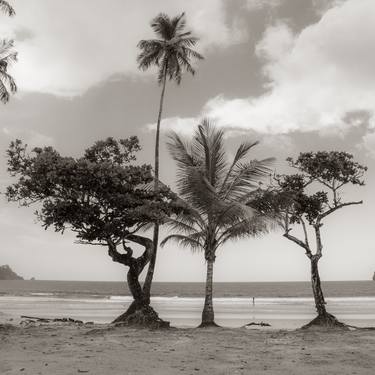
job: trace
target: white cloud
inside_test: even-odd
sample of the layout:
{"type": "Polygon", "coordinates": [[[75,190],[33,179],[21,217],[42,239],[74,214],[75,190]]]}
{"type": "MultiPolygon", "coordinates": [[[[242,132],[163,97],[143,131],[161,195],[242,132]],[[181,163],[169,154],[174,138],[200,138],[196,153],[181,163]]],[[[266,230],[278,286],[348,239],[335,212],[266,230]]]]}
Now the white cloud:
{"type": "MultiPolygon", "coordinates": [[[[167,118],[162,120],[161,125],[161,129],[164,133],[172,130],[185,135],[191,135],[194,130],[195,130],[197,125],[198,125],[200,120],[196,118],[190,117],[192,118],[186,118],[173,117],[167,118]]],[[[148,124],[145,126],[146,130],[156,130],[156,124],[154,123],[152,124],[148,124]]]]}
{"type": "Polygon", "coordinates": [[[246,5],[248,9],[253,10],[262,9],[268,7],[276,7],[282,4],[283,0],[247,0],[246,5]]]}
{"type": "Polygon", "coordinates": [[[1,141],[5,143],[15,139],[22,139],[28,146],[30,150],[36,147],[51,146],[55,146],[55,142],[54,138],[40,133],[33,130],[10,129],[7,127],[3,127],[1,130],[3,134],[1,141]]]}
{"type": "Polygon", "coordinates": [[[110,0],[106,2],[99,0],[77,0],[65,2],[46,0],[19,0],[14,4],[18,15],[11,19],[3,16],[0,28],[0,35],[16,38],[16,48],[19,53],[19,61],[12,70],[21,90],[45,92],[66,95],[80,94],[86,89],[115,73],[137,73],[136,58],[138,51],[136,45],[140,39],[152,37],[152,31],[149,25],[151,19],[162,11],[173,16],[185,11],[187,15],[188,26],[201,38],[198,49],[203,52],[212,46],[224,47],[240,40],[245,35],[235,24],[227,26],[224,0],[193,0],[188,2],[181,0],[165,0],[156,2],[147,0],[132,1],[128,0],[110,0]]]}
{"type": "Polygon", "coordinates": [[[336,127],[344,128],[349,126],[345,120],[346,113],[358,111],[367,111],[372,114],[375,110],[375,76],[374,72],[375,60],[375,0],[349,0],[329,9],[317,23],[306,28],[298,35],[293,35],[290,29],[285,24],[278,24],[267,29],[257,46],[256,52],[260,58],[265,60],[264,71],[267,81],[265,86],[267,90],[264,96],[229,100],[222,96],[211,99],[203,109],[202,114],[215,118],[220,125],[251,129],[263,133],[285,133],[297,130],[321,130],[336,127]]]}
{"type": "Polygon", "coordinates": [[[363,137],[363,142],[361,146],[360,144],[360,148],[364,148],[368,153],[370,155],[368,156],[375,157],[375,132],[370,132],[363,137]]]}

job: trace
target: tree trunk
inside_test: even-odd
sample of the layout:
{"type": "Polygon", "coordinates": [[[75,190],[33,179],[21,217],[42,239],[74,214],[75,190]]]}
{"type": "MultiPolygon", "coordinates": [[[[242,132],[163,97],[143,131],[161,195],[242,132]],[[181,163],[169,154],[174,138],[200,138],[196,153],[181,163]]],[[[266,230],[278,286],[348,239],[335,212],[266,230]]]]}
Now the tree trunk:
{"type": "Polygon", "coordinates": [[[316,309],[319,316],[324,316],[327,314],[325,304],[326,304],[324,299],[323,290],[322,292],[320,277],[318,267],[319,257],[313,255],[310,260],[311,262],[311,281],[315,304],[316,309]]]}
{"type": "Polygon", "coordinates": [[[207,273],[206,278],[205,299],[204,308],[202,314],[202,321],[199,327],[217,326],[214,320],[213,296],[213,272],[214,260],[210,256],[207,260],[207,273]]]}
{"type": "MultiPolygon", "coordinates": [[[[157,191],[159,186],[159,172],[160,136],[160,131],[161,119],[163,108],[164,97],[166,85],[167,71],[167,67],[165,67],[162,86],[162,90],[160,100],[158,117],[157,122],[156,134],[155,145],[155,164],[154,171],[155,175],[154,182],[154,190],[157,191]]],[[[159,232],[159,223],[156,222],[154,226],[153,239],[153,249],[145,281],[143,286],[143,290],[146,298],[150,301],[151,293],[151,289],[154,273],[156,262],[157,252],[158,248],[159,232]]]]}
{"type": "Polygon", "coordinates": [[[137,258],[133,257],[133,252],[131,248],[123,243],[125,253],[119,253],[116,248],[116,245],[111,241],[108,243],[109,247],[109,254],[113,261],[117,262],[129,267],[127,274],[127,281],[129,289],[134,299],[128,308],[126,312],[117,317],[112,323],[120,323],[124,325],[129,325],[156,328],[164,328],[169,327],[169,323],[162,320],[150,305],[150,299],[145,296],[138,278],[151,257],[153,246],[153,242],[149,239],[145,237],[136,235],[129,235],[127,239],[145,247],[145,249],[142,255],[137,258]]]}
{"type": "Polygon", "coordinates": [[[311,280],[313,293],[314,297],[315,305],[318,316],[301,328],[305,329],[312,327],[338,328],[348,329],[346,325],[338,321],[336,317],[328,313],[326,309],[326,304],[321,286],[320,275],[319,276],[318,263],[321,255],[310,255],[311,267],[311,280]]]}
{"type": "Polygon", "coordinates": [[[169,328],[169,323],[160,318],[155,310],[151,307],[149,299],[145,297],[140,283],[138,270],[134,267],[130,267],[127,276],[127,281],[129,289],[134,299],[128,308],[126,312],[117,317],[112,323],[120,323],[126,325],[157,328],[169,328]]]}

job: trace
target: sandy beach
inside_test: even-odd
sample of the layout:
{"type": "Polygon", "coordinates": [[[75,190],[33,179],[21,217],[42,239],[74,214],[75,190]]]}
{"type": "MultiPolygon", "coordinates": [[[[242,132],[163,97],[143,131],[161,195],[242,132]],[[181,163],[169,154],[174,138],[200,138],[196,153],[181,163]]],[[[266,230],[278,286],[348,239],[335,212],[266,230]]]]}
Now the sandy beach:
{"type": "Polygon", "coordinates": [[[0,374],[45,374],[64,375],[81,373],[114,375],[123,374],[158,374],[162,375],[177,374],[297,374],[373,374],[375,366],[375,332],[365,330],[341,332],[268,330],[239,328],[235,329],[173,329],[157,331],[104,325],[81,325],[62,323],[24,325],[0,325],[0,374]]]}

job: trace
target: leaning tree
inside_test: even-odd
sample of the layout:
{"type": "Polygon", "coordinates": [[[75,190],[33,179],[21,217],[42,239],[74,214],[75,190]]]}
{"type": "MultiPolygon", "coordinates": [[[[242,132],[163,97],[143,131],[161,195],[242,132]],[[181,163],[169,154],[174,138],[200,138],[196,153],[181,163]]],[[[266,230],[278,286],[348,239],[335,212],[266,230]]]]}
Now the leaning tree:
{"type": "Polygon", "coordinates": [[[112,260],[128,267],[127,276],[127,283],[134,300],[125,313],[119,316],[114,322],[121,322],[157,326],[163,326],[169,324],[160,319],[151,306],[148,298],[144,295],[139,279],[141,273],[150,260],[153,250],[153,243],[151,239],[139,234],[139,231],[154,222],[171,214],[174,209],[174,194],[163,185],[157,193],[147,187],[154,182],[150,165],[134,165],[130,163],[135,160],[135,154],[140,148],[137,137],[132,137],[124,140],[117,141],[112,138],[97,142],[80,158],[64,157],[51,147],[35,148],[31,153],[27,153],[27,147],[19,140],[12,142],[8,150],[8,170],[12,176],[17,177],[17,181],[8,187],[6,194],[9,201],[19,202],[22,206],[38,205],[37,216],[45,229],[51,227],[62,233],[68,228],[75,232],[78,243],[106,246],[112,260]],[[140,245],[143,250],[138,257],[132,245],[140,245]]]}
{"type": "Polygon", "coordinates": [[[289,166],[296,169],[297,173],[293,174],[275,175],[274,180],[274,186],[265,191],[259,190],[257,198],[249,204],[261,211],[273,212],[278,218],[280,224],[284,231],[283,236],[303,249],[311,264],[311,280],[315,304],[318,316],[304,327],[320,325],[332,327],[337,326],[344,327],[343,323],[339,322],[335,317],[327,312],[319,274],[318,263],[322,256],[323,245],[321,231],[325,219],[336,211],[348,206],[362,204],[362,201],[343,201],[342,189],[350,185],[364,186],[363,174],[368,169],[355,161],[350,153],[334,151],[329,152],[323,151],[321,152],[309,152],[301,153],[296,160],[288,157],[289,166]],[[292,230],[299,226],[302,237],[292,234],[292,230]],[[315,249],[310,239],[311,235],[315,240],[315,249]]]}
{"type": "Polygon", "coordinates": [[[203,120],[197,129],[191,142],[186,142],[176,133],[171,133],[168,144],[171,154],[177,165],[178,171],[177,188],[184,209],[175,216],[167,220],[167,224],[174,233],[168,236],[162,241],[162,245],[169,241],[173,240],[182,246],[188,247],[193,250],[202,251],[207,265],[205,299],[200,327],[215,326],[213,302],[213,271],[217,250],[228,241],[260,235],[267,232],[269,221],[265,215],[260,215],[254,210],[249,208],[246,204],[261,179],[270,174],[269,166],[273,162],[272,158],[261,160],[251,160],[248,155],[259,142],[246,142],[240,145],[236,151],[233,160],[229,161],[224,146],[224,132],[216,128],[207,120],[203,120]]]}
{"type": "MultiPolygon", "coordinates": [[[[176,82],[179,86],[181,82],[183,73],[187,72],[193,75],[195,74],[195,70],[191,62],[195,59],[204,59],[194,48],[199,39],[193,35],[192,32],[186,29],[186,19],[184,13],[172,18],[162,12],[151,21],[151,26],[155,34],[156,38],[140,41],[138,46],[141,51],[137,58],[140,70],[147,70],[152,67],[157,67],[157,79],[162,88],[161,93],[156,128],[154,170],[155,176],[154,185],[154,189],[157,190],[159,186],[159,166],[160,130],[164,99],[167,80],[176,82]]],[[[144,286],[144,292],[150,296],[152,283],[156,261],[159,235],[159,223],[155,222],[153,238],[154,248],[144,286]]]]}

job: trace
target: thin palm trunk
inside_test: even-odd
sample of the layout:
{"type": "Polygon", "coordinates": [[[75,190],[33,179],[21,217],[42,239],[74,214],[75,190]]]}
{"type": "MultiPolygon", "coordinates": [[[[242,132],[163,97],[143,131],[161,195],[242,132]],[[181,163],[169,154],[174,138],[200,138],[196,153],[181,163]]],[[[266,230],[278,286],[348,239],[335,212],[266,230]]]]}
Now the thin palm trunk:
{"type": "MultiPolygon", "coordinates": [[[[167,71],[167,66],[165,66],[164,71],[163,77],[162,90],[160,100],[158,118],[157,123],[155,145],[155,167],[154,190],[157,191],[159,187],[159,180],[160,146],[160,130],[161,120],[163,108],[164,98],[166,85],[167,71]]],[[[155,269],[159,237],[159,223],[156,222],[154,226],[153,239],[153,252],[150,261],[144,285],[143,290],[145,297],[149,304],[151,295],[151,288],[155,269]]]]}
{"type": "Polygon", "coordinates": [[[202,314],[202,321],[200,327],[216,326],[214,319],[213,296],[213,273],[214,261],[210,256],[207,260],[207,273],[206,278],[205,299],[204,308],[202,314]]]}

